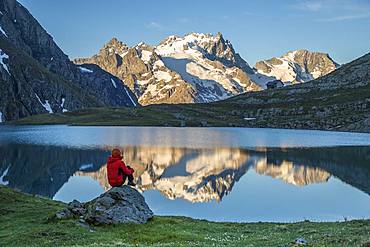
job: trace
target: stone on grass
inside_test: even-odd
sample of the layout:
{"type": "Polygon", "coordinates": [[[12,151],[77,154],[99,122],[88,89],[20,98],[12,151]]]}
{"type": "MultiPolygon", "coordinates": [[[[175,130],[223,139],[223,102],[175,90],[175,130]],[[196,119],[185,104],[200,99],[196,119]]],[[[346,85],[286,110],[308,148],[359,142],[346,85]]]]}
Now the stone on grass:
{"type": "Polygon", "coordinates": [[[153,213],[146,203],[144,197],[135,189],[127,186],[113,188],[87,203],[81,203],[75,200],[68,204],[68,208],[64,209],[56,214],[56,219],[64,219],[73,217],[83,219],[88,223],[94,225],[108,224],[130,223],[143,224],[153,217],[153,213]]]}
{"type": "Polygon", "coordinates": [[[295,244],[298,245],[306,245],[307,243],[307,242],[303,237],[299,237],[301,238],[297,238],[295,241],[295,244]]]}
{"type": "Polygon", "coordinates": [[[64,209],[60,211],[55,214],[56,219],[60,219],[59,220],[63,219],[72,218],[73,216],[72,212],[68,209],[64,209]]]}
{"type": "Polygon", "coordinates": [[[113,188],[90,202],[86,203],[86,207],[87,211],[85,217],[86,221],[92,224],[106,224],[129,223],[134,223],[141,224],[146,223],[149,219],[153,217],[153,213],[148,206],[145,201],[144,197],[136,190],[128,186],[124,186],[122,187],[117,187],[113,188]]]}

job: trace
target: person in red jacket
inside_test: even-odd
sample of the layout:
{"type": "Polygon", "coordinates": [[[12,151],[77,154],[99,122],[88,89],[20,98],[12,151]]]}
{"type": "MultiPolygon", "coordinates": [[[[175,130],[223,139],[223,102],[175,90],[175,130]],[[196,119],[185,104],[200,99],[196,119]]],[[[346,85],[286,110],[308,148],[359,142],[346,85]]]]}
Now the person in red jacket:
{"type": "Polygon", "coordinates": [[[135,186],[135,183],[133,181],[133,176],[134,170],[130,166],[126,166],[123,160],[122,161],[123,158],[119,149],[113,149],[112,151],[112,155],[108,158],[107,165],[108,183],[113,187],[118,187],[122,186],[125,182],[126,178],[128,178],[128,185],[133,186],[135,186]]]}

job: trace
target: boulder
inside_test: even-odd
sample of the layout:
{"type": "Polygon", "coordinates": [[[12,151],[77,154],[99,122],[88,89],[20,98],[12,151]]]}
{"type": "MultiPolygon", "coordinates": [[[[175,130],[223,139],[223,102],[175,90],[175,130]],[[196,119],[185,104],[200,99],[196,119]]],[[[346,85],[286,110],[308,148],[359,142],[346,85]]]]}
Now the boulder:
{"type": "Polygon", "coordinates": [[[93,225],[109,224],[130,223],[143,224],[153,217],[153,213],[145,201],[144,197],[135,189],[127,186],[113,188],[89,202],[81,203],[75,200],[69,204],[67,209],[64,209],[56,214],[57,218],[60,219],[66,218],[71,216],[78,217],[93,225]]]}

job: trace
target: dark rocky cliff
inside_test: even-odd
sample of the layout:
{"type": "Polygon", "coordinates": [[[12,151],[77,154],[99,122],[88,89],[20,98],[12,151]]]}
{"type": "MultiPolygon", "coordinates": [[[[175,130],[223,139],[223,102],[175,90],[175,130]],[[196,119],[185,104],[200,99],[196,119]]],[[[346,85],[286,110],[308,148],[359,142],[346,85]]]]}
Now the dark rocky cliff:
{"type": "Polygon", "coordinates": [[[20,4],[14,0],[0,0],[0,56],[0,81],[0,104],[1,120],[6,121],[20,118],[31,115],[50,112],[58,112],[94,106],[135,106],[137,101],[134,95],[115,77],[98,67],[91,70],[84,70],[73,64],[53,40],[52,36],[47,33],[33,16],[20,4]]]}

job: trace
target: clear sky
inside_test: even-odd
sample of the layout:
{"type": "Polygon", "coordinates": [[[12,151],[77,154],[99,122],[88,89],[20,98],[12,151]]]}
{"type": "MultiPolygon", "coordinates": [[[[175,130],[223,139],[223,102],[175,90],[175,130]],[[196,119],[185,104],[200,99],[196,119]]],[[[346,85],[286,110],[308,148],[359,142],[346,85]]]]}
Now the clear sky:
{"type": "Polygon", "coordinates": [[[346,63],[360,56],[370,52],[370,0],[234,0],[185,0],[37,0],[19,0],[39,21],[47,31],[51,34],[62,49],[72,58],[90,56],[96,53],[102,45],[115,36],[128,45],[134,45],[142,41],[154,45],[170,35],[181,35],[191,32],[215,33],[219,31],[231,42],[244,59],[252,65],[259,60],[282,55],[288,51],[298,49],[327,52],[339,63],[346,63]]]}

